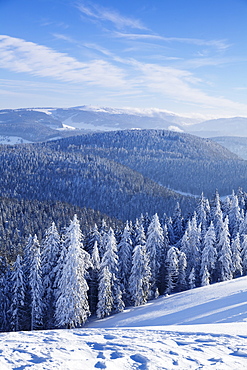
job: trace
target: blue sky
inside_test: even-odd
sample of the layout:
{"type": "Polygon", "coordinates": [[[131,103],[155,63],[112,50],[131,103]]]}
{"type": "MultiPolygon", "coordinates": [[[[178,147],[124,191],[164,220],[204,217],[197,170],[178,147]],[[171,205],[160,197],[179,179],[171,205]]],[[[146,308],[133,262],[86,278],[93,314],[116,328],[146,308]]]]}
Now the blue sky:
{"type": "Polygon", "coordinates": [[[247,116],[247,0],[127,0],[123,1],[103,0],[96,1],[44,0],[0,0],[0,108],[37,107],[66,107],[84,105],[94,105],[108,107],[120,107],[157,108],[188,115],[197,114],[221,116],[247,116]]]}

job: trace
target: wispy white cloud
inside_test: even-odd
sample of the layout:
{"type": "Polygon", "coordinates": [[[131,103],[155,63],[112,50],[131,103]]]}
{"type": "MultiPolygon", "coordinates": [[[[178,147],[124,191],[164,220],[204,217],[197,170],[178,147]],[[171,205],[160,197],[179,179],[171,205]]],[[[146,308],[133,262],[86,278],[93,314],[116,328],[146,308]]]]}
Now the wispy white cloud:
{"type": "MultiPolygon", "coordinates": [[[[127,103],[129,97],[131,103],[136,96],[137,100],[157,96],[161,99],[169,99],[175,101],[179,104],[188,104],[200,108],[209,108],[215,111],[220,110],[236,112],[245,112],[247,115],[247,105],[234,102],[223,97],[219,97],[211,96],[204,91],[206,82],[197,77],[194,73],[182,68],[174,68],[158,64],[141,62],[133,58],[121,58],[115,55],[106,49],[94,44],[87,44],[87,47],[97,50],[103,55],[102,58],[94,59],[87,62],[82,62],[64,53],[58,52],[50,48],[20,39],[7,36],[0,36],[0,67],[19,73],[25,73],[32,76],[47,77],[51,85],[48,91],[52,91],[52,80],[58,80],[66,84],[66,91],[68,95],[72,85],[76,87],[80,93],[88,90],[92,94],[100,94],[94,89],[99,87],[104,89],[104,101],[115,92],[119,98],[123,97],[127,103]],[[104,56],[111,62],[103,60],[104,56]]],[[[54,83],[54,91],[60,89],[54,83]]]]}
{"type": "Polygon", "coordinates": [[[63,81],[67,81],[75,83],[85,83],[107,87],[117,87],[125,85],[124,74],[121,69],[106,61],[102,60],[93,60],[87,63],[83,63],[64,53],[57,52],[50,48],[20,39],[2,35],[0,38],[0,67],[8,69],[15,72],[21,72],[28,73],[35,76],[45,77],[49,77],[63,81]]]}
{"type": "Polygon", "coordinates": [[[77,7],[81,13],[95,20],[106,21],[111,22],[116,28],[121,29],[128,27],[130,28],[137,29],[146,29],[146,28],[142,23],[140,20],[124,16],[115,11],[98,5],[93,3],[90,3],[90,5],[86,5],[83,3],[81,3],[77,5],[77,7]]]}
{"type": "Polygon", "coordinates": [[[71,37],[67,35],[58,33],[54,33],[51,35],[57,39],[66,41],[73,44],[77,44],[77,41],[75,40],[71,37]]]}
{"type": "Polygon", "coordinates": [[[193,38],[188,38],[170,37],[166,37],[159,35],[152,34],[130,33],[116,32],[114,33],[115,37],[123,38],[133,40],[155,40],[167,42],[175,42],[191,44],[201,46],[208,46],[217,48],[219,50],[223,50],[228,49],[230,45],[224,40],[208,40],[193,38]]]}
{"type": "Polygon", "coordinates": [[[229,110],[239,112],[245,112],[247,115],[247,105],[232,101],[223,97],[219,97],[211,96],[204,92],[200,86],[202,81],[194,76],[191,72],[174,68],[161,66],[153,64],[149,64],[136,62],[135,66],[139,71],[140,75],[139,86],[143,86],[151,92],[151,91],[159,93],[169,98],[181,103],[185,103],[213,109],[224,109],[225,111],[229,110]]]}

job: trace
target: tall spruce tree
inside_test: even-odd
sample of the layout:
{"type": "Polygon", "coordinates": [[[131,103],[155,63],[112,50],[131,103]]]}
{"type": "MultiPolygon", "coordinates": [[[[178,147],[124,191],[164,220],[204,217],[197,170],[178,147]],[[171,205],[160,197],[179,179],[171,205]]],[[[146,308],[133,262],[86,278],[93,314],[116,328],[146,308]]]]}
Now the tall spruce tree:
{"type": "Polygon", "coordinates": [[[164,239],[163,230],[160,224],[159,218],[156,213],[152,218],[151,222],[148,228],[147,235],[146,247],[148,255],[150,261],[151,277],[151,285],[150,298],[154,298],[157,294],[161,284],[160,278],[161,258],[164,243],[164,239]]]}
{"type": "Polygon", "coordinates": [[[167,253],[166,263],[167,269],[167,288],[166,293],[169,294],[173,292],[177,284],[178,276],[178,264],[179,260],[178,258],[179,254],[179,250],[175,247],[170,247],[167,253]]]}
{"type": "Polygon", "coordinates": [[[224,221],[223,224],[223,229],[220,235],[220,237],[218,245],[218,252],[219,260],[218,258],[219,266],[219,281],[224,281],[233,279],[232,278],[232,253],[230,243],[230,237],[228,225],[229,225],[228,216],[226,216],[224,221]]]}
{"type": "Polygon", "coordinates": [[[229,230],[230,234],[234,239],[239,231],[239,228],[241,220],[241,216],[239,204],[237,195],[235,195],[234,190],[231,197],[231,200],[229,212],[228,216],[229,220],[229,230]]]}
{"type": "Polygon", "coordinates": [[[57,327],[62,328],[73,328],[84,324],[90,314],[87,294],[88,286],[85,278],[88,270],[91,265],[89,254],[83,249],[82,236],[79,221],[76,214],[67,228],[65,234],[64,243],[66,246],[67,252],[64,258],[60,279],[57,283],[57,297],[55,309],[55,318],[57,327]]]}
{"type": "Polygon", "coordinates": [[[211,222],[209,227],[205,234],[203,242],[203,246],[201,262],[201,267],[200,274],[202,277],[206,270],[209,273],[211,282],[215,282],[216,281],[215,272],[217,257],[216,241],[216,237],[213,222],[211,222]]]}
{"type": "Polygon", "coordinates": [[[41,270],[41,264],[40,247],[39,242],[36,235],[34,235],[32,244],[31,253],[31,259],[29,279],[30,290],[31,304],[31,309],[30,326],[31,330],[39,329],[42,328],[43,320],[43,303],[42,299],[43,291],[42,287],[41,270]]]}
{"type": "Polygon", "coordinates": [[[98,248],[98,243],[96,239],[93,247],[91,259],[92,265],[91,269],[89,271],[89,280],[88,278],[89,292],[88,294],[89,300],[90,311],[93,315],[96,311],[97,307],[98,296],[99,280],[100,264],[100,260],[98,248]]]}
{"type": "Polygon", "coordinates": [[[243,275],[247,275],[247,234],[244,234],[242,238],[242,249],[241,253],[242,263],[243,271],[243,275]]]}
{"type": "Polygon", "coordinates": [[[56,227],[55,223],[53,222],[46,232],[42,244],[41,264],[42,276],[43,293],[44,313],[44,329],[50,329],[54,327],[55,301],[55,294],[54,296],[55,287],[56,269],[61,250],[60,249],[60,237],[56,227]]]}
{"type": "Polygon", "coordinates": [[[10,325],[12,331],[19,331],[23,329],[24,304],[25,296],[25,286],[23,273],[22,266],[22,259],[20,255],[18,255],[14,264],[11,279],[11,295],[10,318],[10,325]]]}
{"type": "Polygon", "coordinates": [[[173,233],[174,239],[173,241],[175,245],[181,238],[182,238],[184,229],[183,226],[183,220],[182,213],[179,202],[177,202],[174,213],[172,219],[173,229],[173,233]]]}
{"type": "Polygon", "coordinates": [[[123,295],[123,300],[125,304],[126,305],[130,304],[129,287],[129,278],[131,273],[132,257],[133,248],[131,234],[128,222],[127,222],[122,234],[121,239],[118,245],[119,268],[119,273],[121,288],[123,295]]]}
{"type": "Polygon", "coordinates": [[[150,291],[150,283],[151,273],[149,263],[149,259],[146,250],[145,244],[141,245],[136,245],[133,252],[133,256],[131,273],[129,281],[129,289],[131,300],[135,307],[146,303],[148,299],[150,291]]]}
{"type": "Polygon", "coordinates": [[[232,259],[232,270],[233,278],[235,278],[241,276],[243,271],[242,264],[241,253],[241,249],[239,233],[237,233],[235,237],[232,241],[231,243],[232,259]]]}
{"type": "MultiPolygon", "coordinates": [[[[122,299],[122,293],[120,285],[118,265],[119,261],[118,262],[118,257],[116,239],[112,227],[107,234],[106,243],[106,250],[101,263],[101,272],[107,266],[111,277],[111,289],[113,301],[112,310],[115,313],[123,311],[124,307],[124,303],[122,299]]],[[[102,276],[102,273],[99,274],[102,276]]]]}
{"type": "Polygon", "coordinates": [[[188,286],[186,277],[187,265],[187,258],[185,253],[180,251],[179,250],[178,263],[178,274],[177,285],[177,289],[178,291],[182,291],[186,290],[188,286]]]}
{"type": "Polygon", "coordinates": [[[187,226],[185,233],[181,241],[181,251],[185,253],[187,258],[187,271],[189,275],[193,268],[194,273],[196,285],[200,285],[200,275],[201,253],[201,225],[197,226],[197,216],[195,212],[191,220],[189,220],[187,226]]]}
{"type": "Polygon", "coordinates": [[[100,274],[98,296],[97,310],[96,313],[98,318],[103,318],[107,316],[109,316],[112,311],[113,307],[112,285],[112,275],[109,270],[108,266],[103,266],[100,274]]]}

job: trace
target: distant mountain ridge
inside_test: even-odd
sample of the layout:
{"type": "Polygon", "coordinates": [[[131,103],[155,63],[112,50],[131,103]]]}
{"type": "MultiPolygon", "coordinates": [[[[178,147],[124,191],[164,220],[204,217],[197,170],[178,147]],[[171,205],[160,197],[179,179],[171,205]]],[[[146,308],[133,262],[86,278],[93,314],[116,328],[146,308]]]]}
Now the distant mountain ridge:
{"type": "Polygon", "coordinates": [[[174,131],[191,133],[203,137],[226,136],[247,136],[247,118],[243,117],[217,119],[206,121],[201,118],[185,117],[174,113],[159,109],[115,108],[84,106],[64,108],[31,108],[9,109],[0,110],[0,142],[13,144],[19,142],[37,142],[70,136],[83,133],[136,129],[164,129],[174,131]]]}

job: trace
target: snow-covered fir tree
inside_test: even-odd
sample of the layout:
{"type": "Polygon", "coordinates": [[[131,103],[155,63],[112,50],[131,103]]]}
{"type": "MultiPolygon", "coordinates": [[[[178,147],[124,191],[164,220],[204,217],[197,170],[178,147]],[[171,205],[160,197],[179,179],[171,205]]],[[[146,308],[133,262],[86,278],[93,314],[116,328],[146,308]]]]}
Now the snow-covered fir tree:
{"type": "Polygon", "coordinates": [[[183,234],[184,229],[183,226],[183,220],[182,213],[179,202],[177,202],[174,213],[172,218],[173,232],[174,240],[173,238],[173,243],[176,244],[181,238],[183,234]]]}
{"type": "Polygon", "coordinates": [[[201,256],[201,225],[197,226],[197,216],[195,212],[191,220],[189,220],[187,226],[185,233],[181,241],[181,251],[185,253],[187,257],[187,270],[189,274],[193,268],[195,276],[197,286],[199,283],[201,256]]]}
{"type": "Polygon", "coordinates": [[[217,257],[216,241],[216,237],[213,222],[211,222],[209,227],[205,234],[203,242],[203,246],[201,262],[201,267],[200,274],[202,277],[206,269],[211,277],[213,283],[214,282],[216,281],[215,272],[217,257]]]}
{"type": "Polygon", "coordinates": [[[133,256],[131,273],[129,281],[129,290],[132,302],[133,302],[134,306],[138,306],[146,303],[148,299],[150,291],[150,283],[151,273],[149,263],[149,259],[148,255],[146,251],[146,245],[144,244],[142,245],[136,245],[133,252],[133,256]]]}
{"type": "Polygon", "coordinates": [[[42,242],[41,264],[42,276],[43,293],[44,315],[44,329],[50,329],[54,327],[55,301],[54,291],[56,274],[56,269],[61,250],[60,245],[60,237],[54,222],[52,224],[48,229],[45,234],[44,238],[42,242]]]}
{"type": "Polygon", "coordinates": [[[135,230],[134,237],[133,246],[140,245],[146,245],[146,237],[144,228],[142,223],[141,220],[137,219],[136,220],[134,230],[135,230]]]}
{"type": "Polygon", "coordinates": [[[121,239],[118,245],[119,268],[119,273],[121,288],[123,296],[123,300],[126,306],[130,303],[129,288],[129,279],[131,271],[132,259],[132,252],[133,250],[131,234],[128,222],[127,222],[122,234],[121,239]]]}
{"type": "MultiPolygon", "coordinates": [[[[101,262],[101,272],[107,266],[111,277],[111,289],[113,301],[112,310],[115,313],[123,311],[124,307],[124,303],[122,299],[122,294],[119,277],[119,273],[118,266],[119,262],[118,260],[117,245],[116,240],[112,227],[107,234],[106,243],[106,250],[101,262]]],[[[102,273],[99,274],[102,276],[102,273]]]]}
{"type": "Polygon", "coordinates": [[[178,274],[177,285],[177,289],[178,291],[182,291],[186,290],[188,286],[186,277],[187,265],[187,258],[185,253],[180,251],[179,250],[178,263],[178,274]]]}
{"type": "Polygon", "coordinates": [[[31,313],[30,322],[30,330],[41,329],[43,322],[43,303],[42,298],[43,294],[41,274],[41,264],[40,247],[39,242],[36,235],[34,235],[31,249],[30,270],[29,276],[30,294],[31,313]]]}
{"type": "MultiPolygon", "coordinates": [[[[95,242],[97,242],[97,247],[99,248],[101,237],[99,230],[98,232],[98,227],[96,223],[93,228],[86,234],[84,241],[84,248],[91,256],[92,254],[92,252],[95,245],[95,242]]],[[[103,228],[106,228],[106,226],[104,226],[105,222],[104,220],[103,224],[103,228]]]]}
{"type": "Polygon", "coordinates": [[[12,273],[11,278],[11,295],[10,318],[10,325],[12,331],[19,331],[23,329],[23,321],[25,293],[25,286],[23,274],[22,263],[22,256],[18,255],[14,264],[12,273]]]}
{"type": "Polygon", "coordinates": [[[210,212],[210,206],[208,200],[205,198],[203,193],[202,193],[196,210],[197,216],[197,221],[198,225],[201,225],[202,238],[203,238],[206,232],[208,225],[208,219],[210,212]]]}
{"type": "Polygon", "coordinates": [[[228,225],[229,225],[228,216],[226,216],[224,221],[223,224],[223,229],[220,235],[220,237],[218,245],[218,252],[219,260],[218,258],[219,266],[219,281],[224,281],[233,279],[232,278],[232,253],[230,243],[230,237],[228,225]]]}
{"type": "Polygon", "coordinates": [[[237,277],[241,276],[243,271],[242,264],[241,253],[241,249],[239,233],[237,233],[235,237],[232,241],[231,243],[232,261],[232,274],[234,278],[237,277]]]}
{"type": "Polygon", "coordinates": [[[241,255],[242,261],[243,275],[247,275],[247,234],[244,234],[242,238],[242,248],[241,255]]]}
{"type": "Polygon", "coordinates": [[[223,229],[223,213],[222,213],[220,197],[218,191],[216,191],[214,202],[214,206],[212,207],[211,218],[212,222],[213,220],[215,231],[216,237],[216,241],[218,242],[220,238],[220,235],[223,229]]]}
{"type": "Polygon", "coordinates": [[[10,331],[11,329],[10,323],[11,317],[10,309],[11,303],[11,283],[12,285],[11,278],[12,274],[8,265],[7,265],[3,272],[0,276],[0,331],[10,331]]]}
{"type": "Polygon", "coordinates": [[[163,251],[164,243],[164,239],[163,230],[160,224],[159,218],[156,213],[152,218],[151,222],[148,228],[147,235],[146,247],[148,255],[150,261],[151,277],[151,285],[150,298],[154,298],[155,294],[157,297],[157,289],[160,289],[160,281],[161,255],[163,251]]]}
{"type": "Polygon", "coordinates": [[[24,308],[23,329],[24,330],[30,330],[31,304],[31,299],[30,278],[30,265],[31,267],[33,253],[32,252],[33,238],[30,234],[27,242],[24,246],[23,251],[23,258],[22,262],[23,270],[23,275],[25,287],[25,293],[24,308]]]}
{"type": "Polygon", "coordinates": [[[210,275],[209,273],[206,265],[204,265],[203,271],[202,273],[201,286],[205,286],[210,284],[210,275]]]}
{"type": "Polygon", "coordinates": [[[228,215],[229,221],[229,230],[230,234],[234,239],[239,231],[239,228],[241,220],[241,216],[239,204],[237,195],[235,195],[234,190],[231,197],[231,201],[228,215]]]}
{"type": "Polygon", "coordinates": [[[91,265],[89,254],[83,249],[82,236],[79,222],[76,215],[75,215],[69,226],[67,228],[65,234],[64,243],[66,246],[67,252],[64,258],[62,269],[61,276],[57,284],[57,297],[55,309],[55,318],[57,327],[62,328],[73,328],[82,325],[87,319],[90,314],[87,294],[88,286],[86,279],[86,275],[88,270],[91,265]]]}
{"type": "Polygon", "coordinates": [[[195,272],[194,266],[191,270],[191,271],[188,278],[189,287],[190,289],[194,289],[196,286],[195,279],[196,281],[195,272]]]}
{"type": "Polygon", "coordinates": [[[102,259],[104,254],[106,251],[108,239],[108,231],[109,231],[105,220],[103,218],[101,226],[99,233],[100,231],[100,241],[98,247],[99,251],[100,259],[102,259]]]}
{"type": "Polygon", "coordinates": [[[89,295],[89,301],[90,311],[93,315],[96,312],[98,297],[99,273],[100,271],[100,260],[98,248],[98,243],[96,239],[94,245],[92,252],[91,260],[92,264],[92,267],[89,272],[89,277],[88,282],[89,288],[89,292],[88,297],[89,295]]]}
{"type": "Polygon", "coordinates": [[[170,247],[167,253],[166,263],[167,279],[167,286],[166,293],[169,294],[174,291],[174,287],[175,288],[177,284],[178,274],[178,263],[179,259],[178,258],[179,254],[179,250],[175,247],[170,247]]]}
{"type": "Polygon", "coordinates": [[[113,307],[112,285],[112,275],[109,270],[108,266],[104,266],[101,271],[100,274],[100,279],[98,293],[98,300],[97,309],[96,313],[98,318],[103,318],[110,315],[112,311],[113,307]]]}

